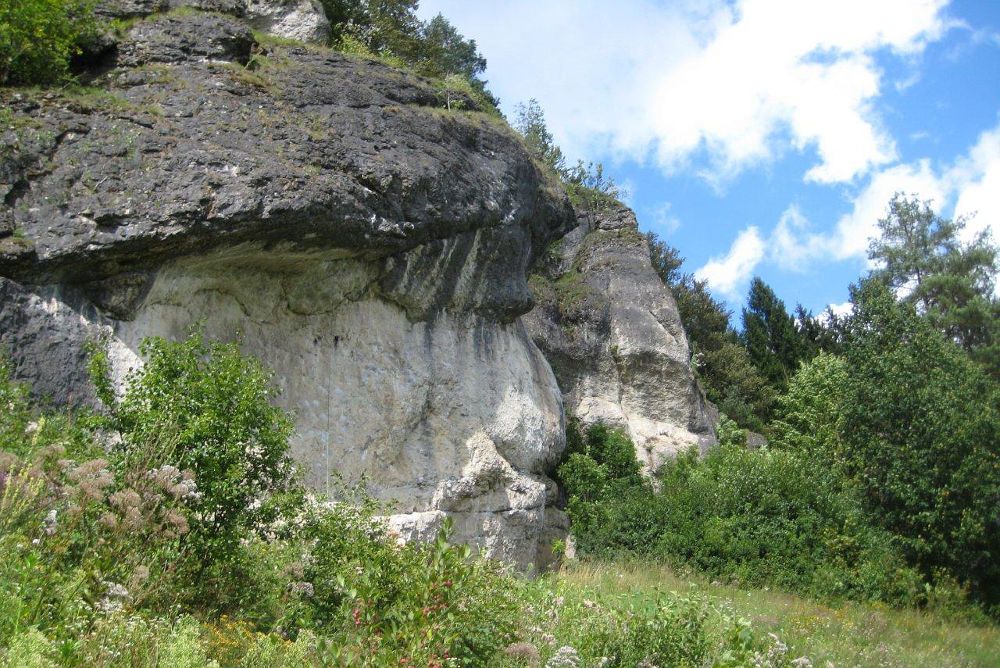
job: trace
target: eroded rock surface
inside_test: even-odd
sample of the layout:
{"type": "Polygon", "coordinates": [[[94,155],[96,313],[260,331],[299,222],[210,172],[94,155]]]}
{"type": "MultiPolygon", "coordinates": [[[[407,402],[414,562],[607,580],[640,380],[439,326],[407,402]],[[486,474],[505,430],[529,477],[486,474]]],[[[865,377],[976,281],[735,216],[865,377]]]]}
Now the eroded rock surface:
{"type": "MultiPolygon", "coordinates": [[[[447,110],[430,82],[373,63],[306,46],[260,46],[248,29],[257,3],[250,2],[220,16],[187,12],[138,20],[116,45],[116,66],[94,81],[104,92],[80,94],[0,92],[14,119],[0,134],[0,341],[12,356],[17,376],[33,383],[36,392],[62,402],[92,401],[84,369],[84,342],[106,335],[119,379],[138,363],[137,346],[145,335],[183,336],[190,323],[201,322],[212,338],[242,336],[246,349],[276,371],[284,404],[297,415],[293,449],[312,486],[323,491],[335,471],[349,484],[366,477],[374,494],[398,502],[395,524],[412,535],[434,530],[445,513],[454,516],[458,537],[526,567],[544,558],[553,537],[566,528],[546,472],[564,447],[562,398],[554,376],[519,319],[532,305],[525,274],[537,254],[573,224],[573,213],[561,189],[537,169],[509,128],[484,112],[447,110]]],[[[129,0],[121,9],[144,17],[156,3],[129,0]]]]}
{"type": "Polygon", "coordinates": [[[635,443],[640,461],[649,471],[658,468],[666,458],[694,445],[703,449],[715,442],[714,431],[702,393],[690,368],[690,352],[674,299],[651,265],[648,242],[639,232],[634,213],[623,205],[604,210],[579,212],[576,227],[562,239],[552,244],[531,283],[539,305],[524,319],[530,332],[550,363],[564,395],[566,411],[587,424],[599,421],[626,429],[635,443]]]}

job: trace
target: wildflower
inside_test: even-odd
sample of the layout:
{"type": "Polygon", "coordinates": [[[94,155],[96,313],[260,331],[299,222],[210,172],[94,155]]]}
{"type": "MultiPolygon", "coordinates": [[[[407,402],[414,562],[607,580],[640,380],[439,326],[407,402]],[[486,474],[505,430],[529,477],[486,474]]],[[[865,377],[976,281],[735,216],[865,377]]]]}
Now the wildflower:
{"type": "Polygon", "coordinates": [[[580,665],[580,658],[578,652],[573,648],[569,646],[562,646],[556,652],[546,663],[544,668],[578,668],[580,665]]]}
{"type": "Polygon", "coordinates": [[[505,656],[525,663],[529,666],[538,666],[541,659],[539,651],[533,644],[525,642],[516,642],[509,645],[504,651],[505,656]]]}
{"type": "Polygon", "coordinates": [[[795,668],[813,668],[813,664],[809,658],[805,656],[801,656],[791,661],[791,665],[795,668]]]}
{"type": "Polygon", "coordinates": [[[305,598],[311,598],[314,594],[314,586],[311,582],[301,581],[290,584],[290,588],[292,593],[305,598]]]}
{"type": "Polygon", "coordinates": [[[122,511],[128,513],[129,510],[137,509],[142,500],[139,494],[130,487],[110,495],[109,500],[112,505],[122,511]]]}
{"type": "Polygon", "coordinates": [[[189,531],[189,526],[187,520],[182,514],[175,510],[171,510],[165,515],[166,522],[176,530],[178,534],[183,535],[189,531]]]}
{"type": "Polygon", "coordinates": [[[106,596],[110,598],[126,599],[130,598],[130,594],[127,588],[120,584],[110,581],[103,581],[102,583],[106,589],[106,596]]]}
{"type": "Polygon", "coordinates": [[[133,587],[140,585],[149,579],[150,575],[150,571],[148,567],[144,565],[138,565],[134,571],[131,580],[133,587]]]}
{"type": "Polygon", "coordinates": [[[51,509],[44,519],[44,528],[45,534],[51,536],[56,532],[58,513],[56,509],[51,509]]]}
{"type": "Polygon", "coordinates": [[[542,640],[548,644],[551,645],[555,644],[555,636],[549,633],[542,634],[542,640]]]}

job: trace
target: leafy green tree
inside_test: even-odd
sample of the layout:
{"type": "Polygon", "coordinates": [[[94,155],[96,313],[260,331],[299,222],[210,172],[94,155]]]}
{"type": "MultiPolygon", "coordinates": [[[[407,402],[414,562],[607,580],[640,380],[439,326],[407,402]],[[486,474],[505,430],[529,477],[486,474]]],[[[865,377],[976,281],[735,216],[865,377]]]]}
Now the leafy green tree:
{"type": "Polygon", "coordinates": [[[871,241],[868,257],[881,265],[871,274],[893,289],[907,303],[912,304],[944,334],[961,345],[975,359],[985,364],[994,377],[1000,376],[1000,301],[993,295],[998,267],[998,250],[985,231],[965,245],[958,238],[967,223],[964,219],[951,220],[940,217],[930,208],[930,203],[897,193],[890,202],[888,215],[879,221],[880,237],[871,241]]]}
{"type": "Polygon", "coordinates": [[[843,411],[848,381],[848,371],[845,361],[841,358],[821,351],[816,357],[802,365],[790,381],[788,391],[778,399],[777,417],[771,424],[771,445],[797,451],[842,470],[843,464],[843,448],[841,437],[844,427],[843,411]]]}
{"type": "Polygon", "coordinates": [[[331,23],[331,41],[333,45],[346,50],[366,52],[394,59],[423,75],[446,81],[453,78],[466,82],[476,98],[495,108],[500,102],[486,89],[486,81],[481,78],[488,62],[479,52],[475,40],[466,40],[443,15],[439,14],[427,22],[421,21],[416,13],[418,0],[322,0],[327,16],[331,23]]]}
{"type": "Polygon", "coordinates": [[[530,153],[535,158],[554,172],[561,173],[565,166],[565,159],[560,148],[555,144],[554,139],[547,127],[541,106],[537,100],[533,98],[526,103],[519,103],[515,108],[515,114],[513,126],[521,135],[530,153]]]}
{"type": "Polygon", "coordinates": [[[800,361],[806,357],[803,338],[796,327],[795,320],[788,313],[783,302],[763,280],[756,276],[751,283],[747,304],[742,313],[743,330],[741,340],[754,364],[775,388],[780,391],[786,389],[788,380],[796,370],[800,361]]]}
{"type": "Polygon", "coordinates": [[[850,322],[846,352],[848,379],[843,405],[843,445],[847,467],[863,490],[872,516],[904,540],[911,559],[929,573],[942,566],[973,587],[973,592],[988,603],[1000,603],[1000,392],[982,370],[908,303],[898,304],[888,286],[877,280],[867,280],[853,290],[855,313],[850,322]]]}
{"type": "Polygon", "coordinates": [[[421,62],[426,63],[424,72],[432,76],[445,76],[449,74],[460,74],[473,81],[486,70],[487,60],[479,53],[475,40],[466,40],[443,15],[438,14],[422,28],[421,62]]]}
{"type": "Polygon", "coordinates": [[[94,25],[91,0],[0,0],[0,85],[17,85],[46,84],[60,81],[68,76],[71,58],[79,53],[81,44],[93,33],[94,25]]]}

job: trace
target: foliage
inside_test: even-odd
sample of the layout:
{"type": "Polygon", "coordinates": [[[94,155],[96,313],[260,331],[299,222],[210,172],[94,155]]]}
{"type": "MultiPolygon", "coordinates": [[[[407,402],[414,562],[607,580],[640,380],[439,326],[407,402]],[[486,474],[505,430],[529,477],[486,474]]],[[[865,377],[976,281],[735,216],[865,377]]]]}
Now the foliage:
{"type": "Polygon", "coordinates": [[[959,238],[966,224],[965,219],[947,220],[935,214],[928,203],[897,193],[890,202],[888,215],[879,221],[880,237],[873,240],[869,248],[869,258],[881,265],[871,275],[902,296],[902,301],[917,306],[921,314],[949,338],[957,342],[996,377],[1000,375],[1000,303],[993,292],[998,269],[998,251],[985,230],[964,245],[959,238]]]}
{"type": "Polygon", "coordinates": [[[804,343],[793,318],[789,315],[783,303],[766,283],[758,277],[754,277],[751,283],[746,307],[742,311],[743,330],[741,334],[741,340],[753,363],[777,391],[785,391],[788,380],[796,370],[800,361],[807,357],[804,343]]]}
{"type": "Polygon", "coordinates": [[[521,136],[529,153],[553,174],[561,180],[572,203],[578,208],[598,210],[609,208],[617,205],[622,195],[621,191],[612,179],[604,174],[604,166],[600,163],[579,161],[574,165],[567,167],[565,157],[545,124],[544,113],[538,101],[533,98],[526,103],[520,103],[516,106],[513,127],[521,136]]]}
{"type": "Polygon", "coordinates": [[[291,478],[291,464],[287,453],[292,424],[287,415],[269,403],[275,394],[270,375],[257,360],[243,356],[237,343],[206,343],[200,332],[195,331],[183,342],[169,342],[160,338],[145,339],[140,350],[147,359],[144,366],[130,375],[123,398],[110,404],[110,425],[119,431],[123,440],[123,457],[127,467],[153,468],[167,463],[191,473],[198,486],[198,495],[191,500],[190,534],[186,540],[204,575],[208,575],[220,555],[231,553],[236,543],[274,518],[270,496],[285,491],[291,478]]]}
{"type": "Polygon", "coordinates": [[[837,473],[811,457],[789,451],[745,450],[745,435],[729,420],[720,425],[720,445],[701,460],[693,450],[667,462],[658,473],[655,488],[641,479],[631,443],[622,432],[599,426],[569,439],[571,452],[558,474],[566,489],[573,533],[581,554],[605,557],[626,554],[662,559],[751,586],[775,585],[821,597],[883,600],[897,604],[921,603],[923,580],[907,567],[891,536],[868,522],[859,499],[837,473]],[[631,453],[631,461],[623,467],[612,463],[626,461],[625,452],[631,453]]]}
{"type": "Polygon", "coordinates": [[[1000,492],[1000,421],[998,389],[960,350],[908,304],[897,304],[891,291],[880,281],[867,280],[853,290],[855,314],[850,323],[846,360],[849,372],[843,411],[843,447],[849,470],[859,483],[873,517],[903,540],[910,558],[928,574],[942,567],[973,587],[973,594],[994,605],[1000,600],[1000,528],[996,516],[1000,492]]]}
{"type": "Polygon", "coordinates": [[[496,109],[500,102],[486,89],[486,82],[480,77],[486,68],[487,61],[479,52],[475,40],[466,40],[441,13],[425,23],[416,16],[417,0],[321,0],[331,25],[331,40],[334,47],[347,52],[375,55],[389,60],[398,66],[410,68],[419,74],[441,81],[453,80],[448,89],[468,89],[471,97],[481,103],[485,109],[496,109]]]}
{"type": "Polygon", "coordinates": [[[521,135],[530,154],[554,173],[560,173],[565,167],[565,159],[560,148],[555,144],[553,136],[549,131],[545,122],[544,113],[538,101],[533,98],[526,103],[518,103],[515,109],[515,117],[512,125],[521,135]]]}
{"type": "Polygon", "coordinates": [[[844,412],[849,375],[846,363],[842,358],[820,352],[814,359],[802,365],[797,373],[791,379],[787,393],[780,397],[776,420],[771,425],[771,446],[795,451],[811,458],[817,458],[827,465],[843,472],[844,460],[844,449],[841,436],[845,429],[844,412]]]}
{"type": "Polygon", "coordinates": [[[70,59],[79,53],[81,44],[92,35],[95,27],[91,0],[0,0],[0,85],[24,85],[53,83],[68,77],[70,59]]]}

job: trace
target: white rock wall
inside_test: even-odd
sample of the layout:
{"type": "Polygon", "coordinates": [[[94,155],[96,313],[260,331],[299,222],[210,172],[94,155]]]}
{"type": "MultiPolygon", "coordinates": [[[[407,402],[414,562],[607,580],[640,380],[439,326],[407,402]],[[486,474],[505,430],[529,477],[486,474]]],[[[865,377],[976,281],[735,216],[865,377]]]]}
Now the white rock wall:
{"type": "Polygon", "coordinates": [[[498,324],[473,316],[457,317],[444,314],[429,322],[409,322],[403,310],[373,293],[374,266],[350,259],[232,251],[228,255],[185,260],[161,270],[133,320],[117,323],[112,353],[119,379],[139,362],[136,352],[144,336],[183,337],[191,323],[202,322],[208,337],[226,339],[242,334],[245,351],[258,357],[276,373],[281,405],[295,413],[296,434],[291,447],[313,489],[330,491],[336,474],[350,485],[365,479],[376,497],[397,502],[393,523],[405,536],[423,536],[436,530],[445,511],[455,519],[456,538],[481,546],[491,555],[529,567],[546,548],[553,528],[564,527],[565,517],[546,505],[554,499],[554,486],[542,473],[564,448],[562,398],[551,370],[520,323],[498,324]]]}

